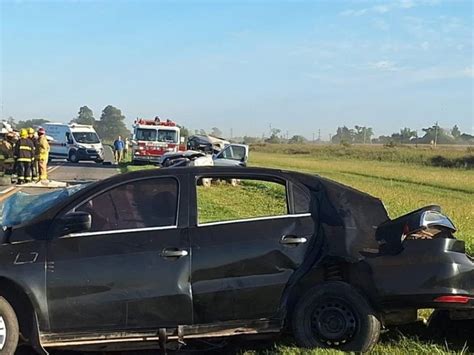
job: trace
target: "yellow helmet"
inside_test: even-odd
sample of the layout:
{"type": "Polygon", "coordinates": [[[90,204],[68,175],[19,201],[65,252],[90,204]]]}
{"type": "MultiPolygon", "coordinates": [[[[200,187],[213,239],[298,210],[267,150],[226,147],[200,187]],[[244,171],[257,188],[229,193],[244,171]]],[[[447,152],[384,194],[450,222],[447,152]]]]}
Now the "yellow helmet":
{"type": "Polygon", "coordinates": [[[20,138],[26,138],[28,137],[28,133],[27,129],[21,129],[20,132],[20,138]]]}
{"type": "Polygon", "coordinates": [[[31,128],[28,128],[27,132],[28,130],[28,134],[32,135],[33,133],[34,135],[35,131],[34,129],[30,127],[31,128]]]}

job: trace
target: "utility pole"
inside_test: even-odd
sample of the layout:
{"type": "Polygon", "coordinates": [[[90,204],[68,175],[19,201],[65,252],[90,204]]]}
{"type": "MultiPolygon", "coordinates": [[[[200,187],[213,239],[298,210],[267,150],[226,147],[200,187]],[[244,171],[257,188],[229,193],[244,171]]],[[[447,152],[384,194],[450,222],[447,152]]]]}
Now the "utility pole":
{"type": "Polygon", "coordinates": [[[313,131],[312,138],[312,142],[315,143],[315,134],[313,131]]]}
{"type": "Polygon", "coordinates": [[[318,129],[318,140],[320,143],[321,139],[321,131],[322,130],[318,129]]]}
{"type": "Polygon", "coordinates": [[[230,128],[230,139],[234,138],[233,137],[233,128],[230,128]]]}
{"type": "Polygon", "coordinates": [[[438,121],[436,121],[435,128],[435,134],[434,147],[438,146],[437,145],[438,133],[438,121]]]}

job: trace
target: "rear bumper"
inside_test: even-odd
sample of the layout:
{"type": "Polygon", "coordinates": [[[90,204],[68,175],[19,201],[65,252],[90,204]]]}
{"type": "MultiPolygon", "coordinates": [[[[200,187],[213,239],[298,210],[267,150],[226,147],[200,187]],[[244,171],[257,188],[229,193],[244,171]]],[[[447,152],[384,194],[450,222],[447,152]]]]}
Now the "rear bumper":
{"type": "Polygon", "coordinates": [[[440,239],[430,240],[410,240],[404,242],[404,248],[399,254],[374,257],[364,260],[369,264],[372,271],[372,277],[376,290],[376,297],[382,308],[426,308],[449,309],[474,309],[474,261],[465,253],[464,242],[453,239],[440,239]],[[455,298],[446,296],[460,296],[455,298]]]}

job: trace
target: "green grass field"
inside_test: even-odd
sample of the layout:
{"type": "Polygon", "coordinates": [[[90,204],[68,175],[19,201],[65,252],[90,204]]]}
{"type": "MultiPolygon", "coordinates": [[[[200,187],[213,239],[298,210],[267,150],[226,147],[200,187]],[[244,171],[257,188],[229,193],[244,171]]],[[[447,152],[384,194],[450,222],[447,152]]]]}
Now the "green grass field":
{"type": "MultiPolygon", "coordinates": [[[[399,154],[396,158],[384,160],[381,152],[371,152],[364,156],[364,151],[370,152],[369,148],[358,149],[356,153],[344,154],[340,152],[332,156],[327,152],[334,148],[329,148],[323,151],[314,150],[309,153],[296,154],[286,151],[280,146],[275,146],[276,153],[268,145],[251,152],[249,165],[271,167],[289,170],[296,170],[326,177],[368,193],[381,199],[387,208],[389,215],[393,218],[428,204],[439,204],[447,215],[451,217],[458,229],[456,237],[465,240],[469,252],[474,255],[474,169],[432,167],[426,161],[433,153],[429,151],[423,152],[412,150],[386,154],[399,154]]],[[[257,214],[263,215],[280,212],[283,207],[280,202],[278,189],[274,190],[274,194],[266,198],[261,196],[255,199],[255,192],[273,187],[242,184],[236,187],[224,184],[217,184],[209,188],[199,187],[198,192],[201,196],[199,207],[200,222],[227,219],[235,217],[243,218],[257,214]]],[[[388,330],[382,337],[372,354],[432,354],[465,353],[471,352],[473,348],[473,336],[450,339],[436,339],[429,336],[408,330],[388,330]]],[[[241,350],[243,354],[338,354],[336,351],[318,349],[311,351],[302,350],[292,345],[291,340],[286,338],[275,343],[265,343],[256,350],[251,348],[241,350]]],[[[457,147],[451,151],[446,149],[441,153],[452,159],[465,155],[466,151],[457,147]]],[[[128,171],[150,167],[136,167],[124,166],[121,171],[128,171]]]]}

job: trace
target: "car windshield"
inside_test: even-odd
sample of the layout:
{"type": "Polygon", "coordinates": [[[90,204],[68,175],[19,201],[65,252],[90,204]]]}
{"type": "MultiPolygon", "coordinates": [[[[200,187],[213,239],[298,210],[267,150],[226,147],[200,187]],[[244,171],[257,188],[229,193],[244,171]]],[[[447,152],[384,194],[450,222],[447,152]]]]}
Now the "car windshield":
{"type": "Polygon", "coordinates": [[[136,134],[136,140],[147,141],[156,141],[157,131],[154,129],[137,129],[136,134]]]}
{"type": "Polygon", "coordinates": [[[95,144],[100,143],[100,142],[99,138],[95,132],[73,132],[74,139],[75,139],[77,143],[90,144],[95,144]]]}
{"type": "Polygon", "coordinates": [[[177,131],[171,130],[159,130],[158,132],[158,136],[157,140],[160,142],[178,143],[178,136],[177,131]]]}
{"type": "Polygon", "coordinates": [[[22,192],[18,192],[6,200],[4,204],[0,208],[1,224],[2,228],[15,226],[23,223],[36,217],[54,205],[64,200],[75,193],[84,188],[87,184],[78,185],[53,191],[48,193],[34,195],[22,192]]]}

